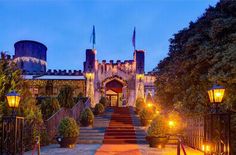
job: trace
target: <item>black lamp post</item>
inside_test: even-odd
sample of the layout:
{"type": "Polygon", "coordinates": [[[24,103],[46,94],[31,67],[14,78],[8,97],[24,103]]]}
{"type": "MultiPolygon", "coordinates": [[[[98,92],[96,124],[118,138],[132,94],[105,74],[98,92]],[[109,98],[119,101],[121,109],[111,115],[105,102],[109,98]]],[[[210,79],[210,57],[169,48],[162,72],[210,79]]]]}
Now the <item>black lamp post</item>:
{"type": "Polygon", "coordinates": [[[2,119],[2,129],[1,150],[1,154],[6,155],[24,154],[23,147],[23,135],[24,119],[25,118],[16,116],[16,108],[18,108],[20,100],[20,95],[18,94],[14,91],[11,92],[6,95],[6,96],[8,104],[9,107],[12,108],[12,115],[8,116],[3,116],[2,119]]]}
{"type": "Polygon", "coordinates": [[[208,90],[208,94],[211,105],[212,103],[212,107],[210,110],[209,114],[205,114],[204,125],[204,145],[202,146],[202,150],[204,151],[206,155],[217,155],[219,154],[230,155],[230,113],[226,111],[220,109],[220,105],[222,102],[224,96],[225,88],[221,86],[217,85],[213,85],[213,87],[212,88],[208,90]]]}

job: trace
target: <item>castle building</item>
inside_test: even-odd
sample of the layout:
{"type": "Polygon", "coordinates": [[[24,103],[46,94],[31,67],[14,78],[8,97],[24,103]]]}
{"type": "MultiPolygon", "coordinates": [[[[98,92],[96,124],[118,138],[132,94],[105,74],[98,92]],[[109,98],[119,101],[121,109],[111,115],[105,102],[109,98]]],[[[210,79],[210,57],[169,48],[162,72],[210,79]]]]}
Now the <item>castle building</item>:
{"type": "Polygon", "coordinates": [[[61,88],[65,85],[71,85],[74,89],[74,97],[81,93],[91,98],[91,105],[94,106],[98,103],[101,96],[107,97],[110,101],[110,106],[135,106],[135,100],[139,97],[145,98],[149,92],[152,95],[154,95],[154,85],[155,77],[150,73],[146,75],[144,71],[145,59],[145,51],[141,50],[135,50],[133,54],[133,60],[126,60],[122,62],[118,59],[115,63],[112,59],[107,63],[104,59],[101,63],[96,59],[97,49],[86,49],[86,59],[84,63],[84,68],[83,72],[80,70],[69,71],[63,70],[46,70],[47,60],[47,47],[41,43],[29,40],[23,40],[15,43],[15,53],[13,60],[23,72],[23,76],[25,80],[29,81],[31,92],[36,96],[57,96],[61,88]]]}

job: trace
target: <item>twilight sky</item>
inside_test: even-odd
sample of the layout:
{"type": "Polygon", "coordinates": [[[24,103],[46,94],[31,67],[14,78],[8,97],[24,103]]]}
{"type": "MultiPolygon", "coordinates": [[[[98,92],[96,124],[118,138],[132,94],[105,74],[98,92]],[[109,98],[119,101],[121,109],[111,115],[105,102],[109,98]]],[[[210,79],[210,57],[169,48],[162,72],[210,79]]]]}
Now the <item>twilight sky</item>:
{"type": "Polygon", "coordinates": [[[218,0],[0,0],[0,51],[6,51],[10,54],[14,54],[14,42],[21,40],[33,40],[41,42],[48,47],[47,56],[47,60],[48,64],[47,69],[79,69],[83,70],[83,63],[85,59],[85,49],[92,47],[90,40],[90,36],[92,32],[92,25],[96,26],[96,40],[97,58],[100,62],[103,60],[126,60],[133,58],[132,35],[134,26],[136,26],[136,48],[145,50],[146,54],[145,63],[145,72],[150,71],[168,54],[169,39],[175,33],[187,26],[190,21],[194,21],[203,14],[205,9],[210,5],[214,6],[218,0]]]}

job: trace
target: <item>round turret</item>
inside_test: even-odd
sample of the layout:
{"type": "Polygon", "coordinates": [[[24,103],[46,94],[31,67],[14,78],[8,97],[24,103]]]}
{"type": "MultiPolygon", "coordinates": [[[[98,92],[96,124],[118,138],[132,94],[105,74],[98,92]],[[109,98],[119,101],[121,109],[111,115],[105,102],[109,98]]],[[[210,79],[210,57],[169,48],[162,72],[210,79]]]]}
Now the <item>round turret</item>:
{"type": "Polygon", "coordinates": [[[39,42],[28,40],[21,40],[23,41],[19,41],[14,44],[15,49],[15,53],[14,60],[21,69],[25,72],[31,72],[29,73],[38,72],[46,72],[46,66],[47,54],[46,56],[47,47],[43,44],[39,42]]]}

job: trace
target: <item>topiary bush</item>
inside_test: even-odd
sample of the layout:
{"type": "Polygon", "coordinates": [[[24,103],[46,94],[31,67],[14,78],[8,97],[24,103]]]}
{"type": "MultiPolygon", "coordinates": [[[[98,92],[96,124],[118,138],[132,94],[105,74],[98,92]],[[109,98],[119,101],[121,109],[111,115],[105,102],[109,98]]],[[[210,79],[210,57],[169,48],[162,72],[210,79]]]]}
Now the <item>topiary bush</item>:
{"type": "Polygon", "coordinates": [[[144,108],[139,114],[141,123],[142,123],[142,125],[146,126],[150,123],[154,116],[154,114],[153,110],[148,108],[144,108]]]}
{"type": "Polygon", "coordinates": [[[62,87],[58,96],[58,100],[62,108],[63,107],[68,108],[72,108],[75,104],[73,96],[73,93],[74,91],[72,87],[68,85],[65,85],[63,88],[62,87]]]}
{"type": "Polygon", "coordinates": [[[88,98],[86,97],[85,97],[84,93],[80,92],[77,97],[74,97],[74,102],[77,103],[80,101],[83,103],[85,103],[86,102],[88,98]]]}
{"type": "Polygon", "coordinates": [[[64,117],[66,118],[62,119],[58,127],[58,131],[60,136],[67,137],[78,137],[79,135],[79,127],[74,119],[70,117],[64,117]]]}
{"type": "Polygon", "coordinates": [[[87,109],[83,109],[85,110],[81,113],[80,118],[80,123],[84,126],[88,126],[93,124],[94,118],[93,112],[92,112],[90,108],[85,108],[87,109]]]}
{"type": "Polygon", "coordinates": [[[152,121],[150,126],[149,127],[147,131],[147,135],[150,136],[154,136],[159,137],[159,136],[161,137],[166,136],[167,132],[167,124],[164,117],[161,115],[157,115],[152,121]]]}
{"type": "Polygon", "coordinates": [[[149,146],[152,147],[160,147],[164,148],[167,142],[168,142],[167,129],[168,129],[167,126],[165,119],[162,115],[157,115],[152,121],[150,126],[149,127],[147,131],[147,136],[146,138],[149,143],[149,146]]]}
{"type": "Polygon", "coordinates": [[[169,120],[173,122],[173,126],[172,124],[173,127],[169,127],[169,131],[167,132],[174,134],[182,134],[183,131],[187,124],[184,122],[180,116],[180,113],[176,111],[173,111],[169,113],[168,116],[168,120],[169,120]]]}
{"type": "Polygon", "coordinates": [[[104,104],[99,103],[95,105],[94,112],[95,115],[102,114],[105,110],[104,106],[102,105],[104,104]]]}
{"type": "Polygon", "coordinates": [[[141,110],[145,108],[145,103],[143,98],[137,98],[135,106],[136,106],[136,113],[138,114],[141,110]]]}
{"type": "Polygon", "coordinates": [[[105,107],[107,107],[109,103],[109,102],[106,97],[102,96],[99,101],[99,103],[100,103],[105,107]]]}

